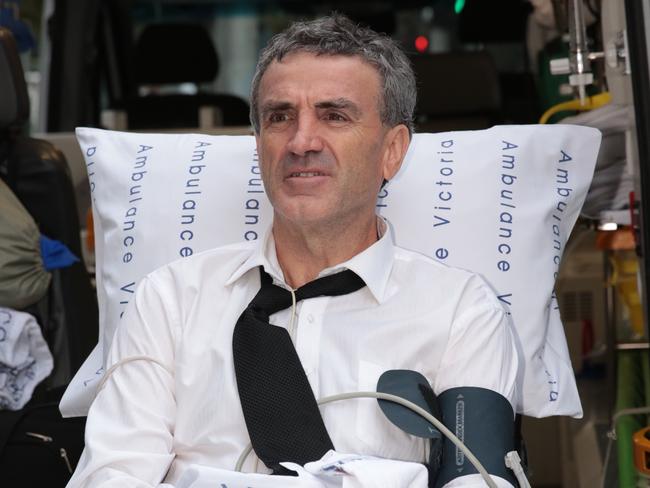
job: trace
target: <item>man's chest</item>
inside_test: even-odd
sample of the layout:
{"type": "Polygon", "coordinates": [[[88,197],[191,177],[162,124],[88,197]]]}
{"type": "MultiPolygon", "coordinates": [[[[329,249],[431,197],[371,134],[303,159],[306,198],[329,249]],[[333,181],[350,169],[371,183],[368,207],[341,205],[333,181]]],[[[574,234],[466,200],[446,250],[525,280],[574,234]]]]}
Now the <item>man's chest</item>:
{"type": "MultiPolygon", "coordinates": [[[[374,391],[380,374],[389,369],[412,369],[423,373],[431,382],[435,382],[436,370],[447,340],[450,320],[443,320],[426,310],[404,305],[366,303],[362,300],[340,300],[333,304],[331,298],[325,297],[300,302],[295,310],[287,309],[271,316],[271,325],[285,328],[292,339],[316,398],[357,391],[374,391]]],[[[230,298],[222,308],[208,302],[195,307],[189,314],[176,348],[176,402],[178,407],[175,440],[186,455],[195,460],[230,468],[249,441],[240,405],[232,358],[232,331],[246,297],[230,298]],[[192,325],[207,320],[212,326],[199,328],[192,325]]],[[[335,448],[341,452],[368,454],[397,459],[421,461],[425,458],[424,443],[399,430],[386,420],[374,399],[357,399],[335,402],[321,407],[321,413],[335,448]]]]}

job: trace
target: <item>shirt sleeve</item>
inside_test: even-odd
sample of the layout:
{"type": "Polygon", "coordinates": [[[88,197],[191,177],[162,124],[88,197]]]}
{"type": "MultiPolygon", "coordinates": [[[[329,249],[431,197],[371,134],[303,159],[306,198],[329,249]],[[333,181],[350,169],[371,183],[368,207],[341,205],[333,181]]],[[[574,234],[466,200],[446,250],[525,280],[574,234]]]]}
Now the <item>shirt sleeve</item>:
{"type": "MultiPolygon", "coordinates": [[[[492,291],[484,281],[474,274],[467,283],[459,301],[451,328],[447,345],[443,354],[433,390],[438,395],[451,388],[460,387],[479,387],[489,389],[502,395],[509,401],[515,411],[519,362],[519,355],[511,322],[507,314],[492,291]]],[[[469,475],[457,478],[446,484],[444,488],[485,486],[479,475],[469,475]]],[[[510,488],[512,485],[504,479],[494,476],[495,481],[500,488],[510,488]]]]}
{"type": "Polygon", "coordinates": [[[493,390],[508,399],[514,411],[518,392],[516,384],[518,375],[519,357],[511,322],[507,314],[492,291],[483,280],[472,274],[459,300],[451,327],[448,341],[441,360],[434,387],[436,395],[454,387],[479,387],[493,390]]]}
{"type": "Polygon", "coordinates": [[[171,300],[166,296],[151,278],[145,278],[140,284],[117,329],[107,360],[107,375],[89,411],[85,435],[85,449],[67,488],[149,488],[161,484],[173,458],[173,434],[176,409],[174,390],[173,360],[174,354],[174,325],[179,323],[171,300]]]}

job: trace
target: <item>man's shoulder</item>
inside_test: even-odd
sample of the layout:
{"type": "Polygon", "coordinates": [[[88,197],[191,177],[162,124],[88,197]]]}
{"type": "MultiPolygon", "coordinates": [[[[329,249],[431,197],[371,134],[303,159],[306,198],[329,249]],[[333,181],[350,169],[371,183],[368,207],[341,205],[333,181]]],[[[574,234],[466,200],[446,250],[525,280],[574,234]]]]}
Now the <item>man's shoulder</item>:
{"type": "Polygon", "coordinates": [[[232,275],[253,253],[256,245],[255,241],[244,241],[205,250],[186,257],[177,259],[156,269],[147,275],[147,279],[154,282],[161,281],[169,281],[189,283],[196,281],[201,281],[208,277],[213,282],[226,282],[232,275]]]}
{"type": "Polygon", "coordinates": [[[466,279],[475,274],[469,270],[449,265],[428,255],[396,245],[394,246],[395,260],[406,266],[418,269],[423,269],[426,273],[445,274],[458,277],[460,279],[466,279]]]}
{"type": "Polygon", "coordinates": [[[395,259],[404,274],[410,277],[411,283],[416,283],[421,287],[441,287],[450,292],[455,291],[461,295],[474,297],[479,302],[502,309],[504,305],[499,302],[495,289],[479,274],[471,270],[447,264],[422,253],[397,246],[395,246],[395,259]]]}

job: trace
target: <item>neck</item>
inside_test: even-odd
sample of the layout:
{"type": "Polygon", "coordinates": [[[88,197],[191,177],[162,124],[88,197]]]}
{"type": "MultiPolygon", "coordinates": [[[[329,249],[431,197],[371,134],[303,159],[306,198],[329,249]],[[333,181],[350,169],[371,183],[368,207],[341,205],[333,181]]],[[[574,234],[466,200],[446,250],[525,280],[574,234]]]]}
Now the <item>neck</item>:
{"type": "Polygon", "coordinates": [[[277,258],[284,275],[285,281],[294,289],[314,280],[323,269],[337,265],[350,259],[370,246],[377,241],[377,226],[376,217],[373,213],[372,217],[361,223],[357,223],[333,229],[321,224],[307,227],[303,226],[298,227],[290,225],[276,215],[273,224],[273,236],[275,241],[277,258]]]}

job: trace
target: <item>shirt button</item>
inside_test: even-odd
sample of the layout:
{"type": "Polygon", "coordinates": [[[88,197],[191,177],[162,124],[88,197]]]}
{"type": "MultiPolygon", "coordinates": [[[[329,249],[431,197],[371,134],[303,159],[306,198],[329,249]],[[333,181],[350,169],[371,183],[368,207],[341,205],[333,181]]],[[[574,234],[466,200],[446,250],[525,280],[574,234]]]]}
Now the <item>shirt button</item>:
{"type": "Polygon", "coordinates": [[[313,314],[309,313],[311,314],[308,314],[307,319],[309,323],[313,323],[314,322],[314,318],[313,314]]]}

